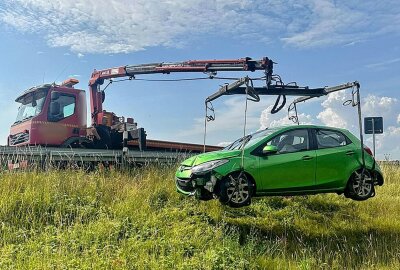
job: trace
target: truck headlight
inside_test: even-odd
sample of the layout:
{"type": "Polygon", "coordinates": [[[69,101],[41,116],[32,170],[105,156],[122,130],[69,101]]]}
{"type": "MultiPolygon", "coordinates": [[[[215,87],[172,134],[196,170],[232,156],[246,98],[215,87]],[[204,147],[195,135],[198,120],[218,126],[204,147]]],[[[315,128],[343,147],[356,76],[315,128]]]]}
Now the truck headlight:
{"type": "Polygon", "coordinates": [[[191,170],[193,174],[203,174],[208,172],[230,161],[227,159],[220,159],[222,160],[217,160],[206,162],[196,166],[194,166],[191,170]]]}

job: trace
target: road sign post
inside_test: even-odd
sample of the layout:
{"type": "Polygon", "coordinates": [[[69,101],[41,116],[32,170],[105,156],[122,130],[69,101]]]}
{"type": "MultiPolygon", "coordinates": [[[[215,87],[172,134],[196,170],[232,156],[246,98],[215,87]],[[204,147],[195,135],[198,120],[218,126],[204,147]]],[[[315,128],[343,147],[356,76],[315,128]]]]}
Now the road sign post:
{"type": "Polygon", "coordinates": [[[372,134],[373,136],[373,154],[375,157],[375,151],[376,141],[375,134],[382,134],[383,132],[383,117],[365,117],[364,120],[364,133],[367,134],[372,134]]]}
{"type": "Polygon", "coordinates": [[[374,122],[376,121],[372,120],[371,122],[372,122],[373,137],[373,153],[374,157],[376,156],[375,151],[375,127],[374,122]]]}

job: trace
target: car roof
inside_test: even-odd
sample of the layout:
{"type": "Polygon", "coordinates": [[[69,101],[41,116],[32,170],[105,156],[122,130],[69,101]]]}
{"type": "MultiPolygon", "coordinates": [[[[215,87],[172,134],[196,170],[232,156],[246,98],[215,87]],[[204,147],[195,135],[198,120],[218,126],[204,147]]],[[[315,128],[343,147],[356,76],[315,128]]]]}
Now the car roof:
{"type": "Polygon", "coordinates": [[[334,127],[318,125],[304,124],[302,125],[292,125],[278,126],[269,128],[269,129],[280,130],[287,130],[294,129],[309,128],[324,129],[328,129],[347,132],[349,131],[346,129],[334,127]]]}

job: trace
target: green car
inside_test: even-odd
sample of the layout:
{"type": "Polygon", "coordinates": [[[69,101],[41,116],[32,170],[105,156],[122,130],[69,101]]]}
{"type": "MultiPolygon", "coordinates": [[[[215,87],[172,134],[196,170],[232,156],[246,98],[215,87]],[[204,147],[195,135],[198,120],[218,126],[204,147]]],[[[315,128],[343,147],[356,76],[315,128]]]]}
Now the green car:
{"type": "Polygon", "coordinates": [[[347,130],[323,126],[305,125],[270,128],[248,135],[237,140],[222,150],[196,155],[182,162],[176,173],[176,185],[178,192],[188,195],[193,195],[202,200],[217,198],[223,203],[235,207],[250,205],[252,196],[281,195],[301,195],[321,193],[332,193],[343,194],[347,197],[356,200],[365,200],[375,195],[375,185],[382,185],[384,181],[381,171],[368,146],[361,150],[361,141],[347,130]],[[362,161],[362,150],[365,157],[365,167],[362,161]]]}

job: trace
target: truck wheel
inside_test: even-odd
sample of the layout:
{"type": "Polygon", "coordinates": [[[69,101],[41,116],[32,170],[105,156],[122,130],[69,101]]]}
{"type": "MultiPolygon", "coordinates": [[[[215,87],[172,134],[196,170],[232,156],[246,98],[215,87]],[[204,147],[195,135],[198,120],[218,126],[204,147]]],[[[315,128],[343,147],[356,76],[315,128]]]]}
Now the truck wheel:
{"type": "Polygon", "coordinates": [[[360,170],[353,173],[348,182],[345,192],[344,192],[346,197],[350,198],[357,201],[362,201],[374,196],[375,194],[374,186],[373,181],[371,174],[368,170],[364,170],[364,172],[360,170]]]}
{"type": "Polygon", "coordinates": [[[236,208],[246,206],[251,204],[251,198],[253,191],[253,185],[246,174],[243,172],[238,173],[234,173],[229,175],[222,180],[220,184],[220,190],[219,199],[222,204],[227,204],[232,207],[236,208]]]}
{"type": "Polygon", "coordinates": [[[96,149],[110,149],[111,147],[111,136],[108,127],[102,126],[101,125],[96,127],[96,130],[99,136],[100,136],[100,140],[98,140],[96,139],[94,143],[96,149]]]}

